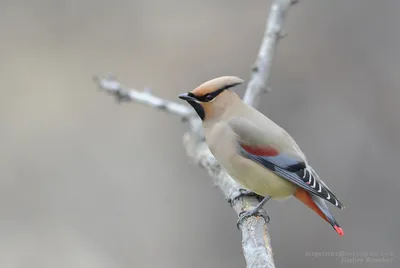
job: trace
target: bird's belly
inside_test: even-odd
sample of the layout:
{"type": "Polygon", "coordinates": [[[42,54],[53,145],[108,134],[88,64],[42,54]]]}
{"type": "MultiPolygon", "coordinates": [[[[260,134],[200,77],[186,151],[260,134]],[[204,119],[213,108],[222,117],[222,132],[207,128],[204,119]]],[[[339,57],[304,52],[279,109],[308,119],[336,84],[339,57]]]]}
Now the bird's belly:
{"type": "Polygon", "coordinates": [[[296,186],[292,183],[278,176],[274,173],[265,168],[258,164],[246,159],[246,161],[241,161],[242,163],[227,167],[227,172],[240,184],[247,189],[252,191],[259,195],[264,196],[268,195],[272,198],[277,199],[284,199],[289,197],[294,194],[296,190],[296,186]]]}

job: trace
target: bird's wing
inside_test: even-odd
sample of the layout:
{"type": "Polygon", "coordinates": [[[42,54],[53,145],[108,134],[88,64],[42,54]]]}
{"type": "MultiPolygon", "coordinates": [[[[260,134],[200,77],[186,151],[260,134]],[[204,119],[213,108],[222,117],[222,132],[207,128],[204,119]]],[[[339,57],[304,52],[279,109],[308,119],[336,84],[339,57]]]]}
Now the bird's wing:
{"type": "Polygon", "coordinates": [[[258,163],[276,174],[282,178],[286,179],[310,193],[328,201],[340,209],[344,208],[343,204],[337,198],[322,181],[312,167],[308,165],[304,155],[298,146],[290,136],[282,129],[275,125],[272,126],[273,129],[263,130],[262,126],[258,126],[248,119],[236,117],[230,120],[229,124],[238,137],[238,152],[244,157],[258,163]]]}

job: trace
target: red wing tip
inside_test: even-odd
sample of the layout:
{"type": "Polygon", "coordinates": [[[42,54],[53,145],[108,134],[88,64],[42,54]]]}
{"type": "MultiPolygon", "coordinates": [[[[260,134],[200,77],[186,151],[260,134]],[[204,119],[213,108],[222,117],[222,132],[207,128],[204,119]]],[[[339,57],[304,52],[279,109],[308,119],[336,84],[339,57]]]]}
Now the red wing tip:
{"type": "Polygon", "coordinates": [[[337,226],[334,226],[334,228],[339,235],[342,236],[344,235],[344,233],[343,229],[337,226]]]}

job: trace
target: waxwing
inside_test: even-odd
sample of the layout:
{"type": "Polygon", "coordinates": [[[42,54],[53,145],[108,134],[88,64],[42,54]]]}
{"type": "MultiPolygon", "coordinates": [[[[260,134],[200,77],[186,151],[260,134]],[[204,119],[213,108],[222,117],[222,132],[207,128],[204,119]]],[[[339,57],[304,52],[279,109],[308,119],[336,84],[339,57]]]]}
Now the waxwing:
{"type": "Polygon", "coordinates": [[[339,235],[343,235],[343,231],[328,209],[326,201],[341,209],[345,208],[342,204],[320,178],[308,162],[305,156],[293,138],[282,128],[257,110],[243,102],[237,94],[229,89],[242,83],[242,79],[232,76],[224,76],[205,82],[190,92],[179,95],[180,98],[187,101],[194,109],[202,120],[206,141],[212,153],[229,175],[245,188],[265,198],[260,203],[256,208],[241,215],[241,219],[255,214],[269,198],[276,199],[285,199],[293,195],[305,204],[331,225],[339,235]]]}

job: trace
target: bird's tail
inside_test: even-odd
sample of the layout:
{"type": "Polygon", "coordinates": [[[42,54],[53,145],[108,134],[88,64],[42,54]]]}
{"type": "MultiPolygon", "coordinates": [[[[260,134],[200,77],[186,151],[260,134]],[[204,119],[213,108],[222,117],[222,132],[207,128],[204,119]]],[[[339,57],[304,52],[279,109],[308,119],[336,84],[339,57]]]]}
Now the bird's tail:
{"type": "Polygon", "coordinates": [[[344,232],[332,215],[329,211],[327,206],[323,200],[317,196],[312,195],[303,189],[302,188],[298,188],[294,195],[295,197],[305,204],[314,211],[322,218],[329,223],[330,223],[337,233],[341,236],[343,236],[344,232]]]}

